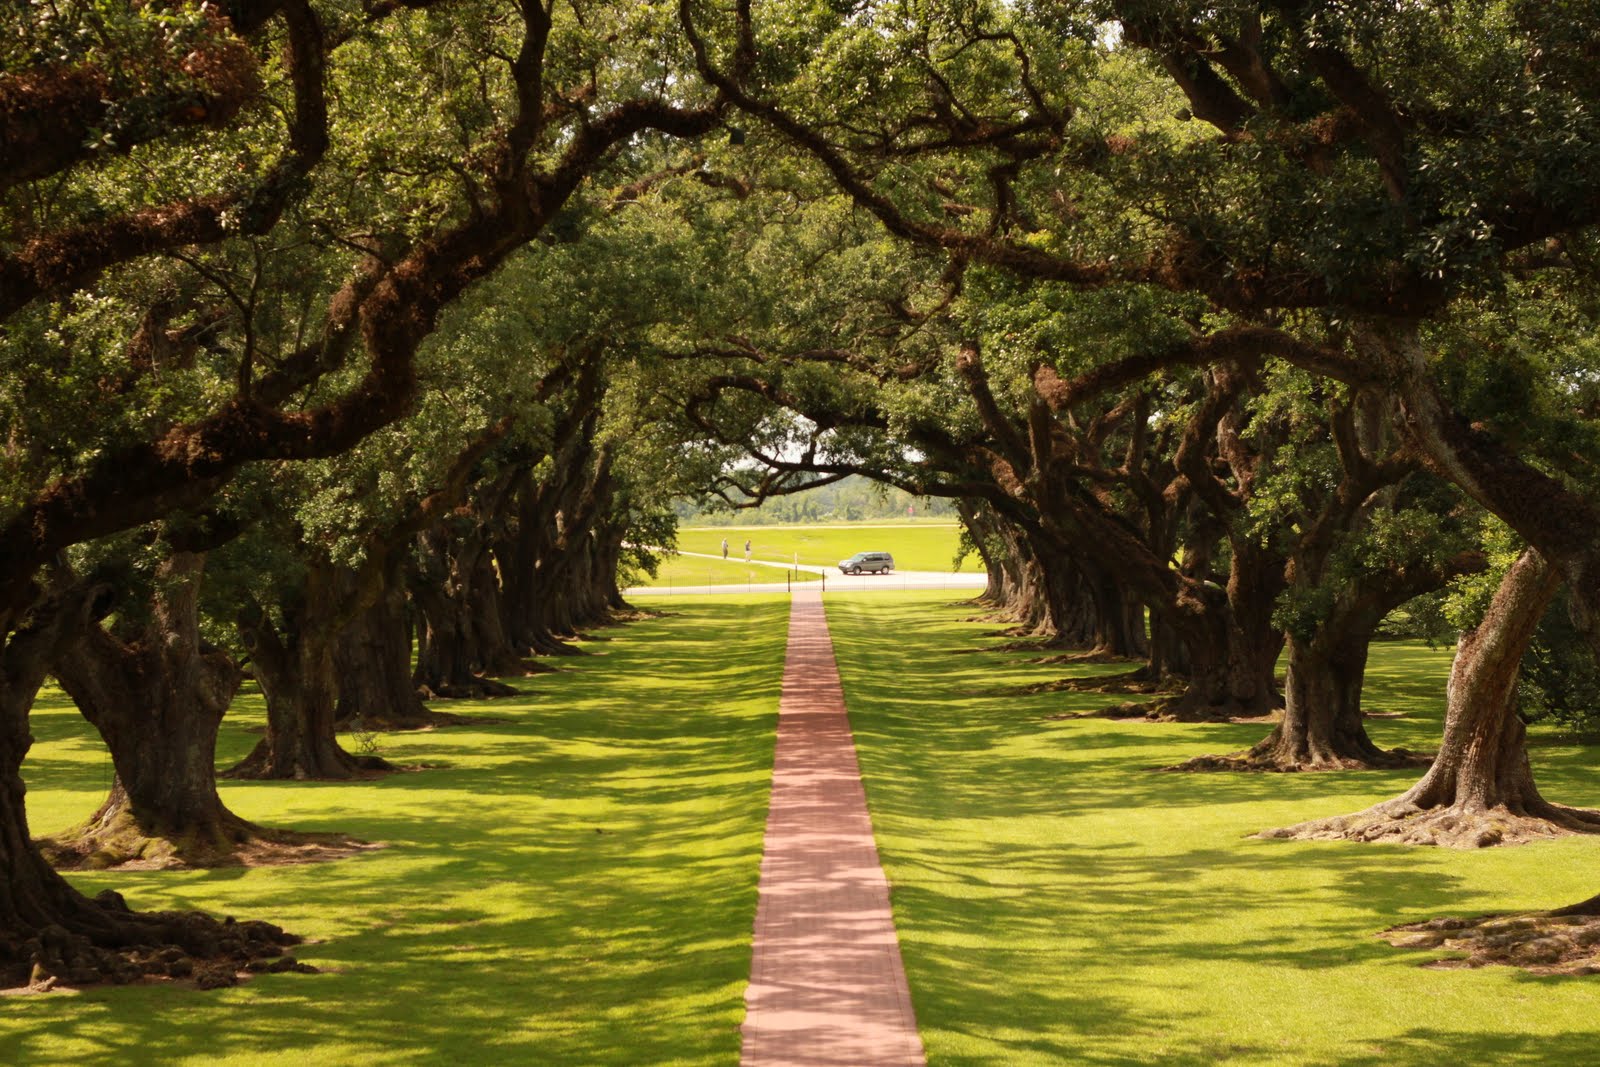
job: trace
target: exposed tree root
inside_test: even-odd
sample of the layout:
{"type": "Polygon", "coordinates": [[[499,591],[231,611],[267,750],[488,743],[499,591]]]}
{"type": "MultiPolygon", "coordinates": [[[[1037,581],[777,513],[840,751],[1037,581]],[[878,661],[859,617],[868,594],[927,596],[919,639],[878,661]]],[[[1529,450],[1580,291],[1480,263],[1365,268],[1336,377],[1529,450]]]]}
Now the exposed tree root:
{"type": "Polygon", "coordinates": [[[1256,754],[1252,749],[1226,755],[1203,755],[1178,764],[1154,769],[1169,772],[1202,773],[1276,773],[1321,772],[1348,770],[1391,770],[1429,767],[1433,758],[1432,753],[1420,753],[1399,748],[1379,753],[1377,757],[1361,758],[1336,756],[1308,760],[1281,759],[1256,754]]]}
{"type": "Polygon", "coordinates": [[[133,913],[117,893],[107,889],[90,903],[95,909],[84,915],[80,930],[71,931],[59,925],[48,925],[26,938],[0,936],[0,986],[16,992],[45,992],[55,988],[110,983],[122,984],[148,978],[185,980],[202,989],[233,985],[251,972],[316,971],[283,953],[301,939],[269,923],[221,921],[196,912],[133,913]]]}
{"type": "MultiPolygon", "coordinates": [[[[1062,665],[1130,662],[1131,657],[1100,648],[1090,649],[1056,654],[1029,661],[1039,665],[1062,665]]],[[[1148,669],[1130,672],[1134,675],[1144,674],[1148,678],[1148,669]]]]}
{"type": "Polygon", "coordinates": [[[1021,687],[1016,691],[1018,695],[1065,692],[1117,694],[1176,693],[1181,687],[1181,682],[1168,678],[1157,678],[1145,667],[1136,670],[1115,674],[1058,679],[1021,687]]]}
{"type": "Polygon", "coordinates": [[[1242,721],[1260,721],[1264,709],[1231,700],[1212,703],[1194,697],[1193,693],[1181,693],[1173,695],[1164,695],[1148,701],[1116,704],[1090,712],[1066,713],[1050,716],[1055,719],[1078,718],[1141,719],[1154,722],[1189,723],[1232,723],[1242,721]]]}
{"type": "MultiPolygon", "coordinates": [[[[1022,628],[1016,625],[1016,616],[1001,609],[997,608],[977,614],[965,617],[962,621],[970,623],[995,624],[1011,624],[1011,630],[1020,632],[1022,628]]],[[[962,602],[980,609],[985,607],[981,600],[962,602]]]]}
{"type": "Polygon", "coordinates": [[[426,709],[419,713],[413,712],[394,714],[384,712],[363,714],[339,721],[335,727],[342,732],[397,732],[427,730],[437,728],[497,722],[502,720],[459,715],[449,712],[426,709]]]}
{"type": "Polygon", "coordinates": [[[488,699],[521,695],[521,691],[509,685],[488,677],[476,677],[469,683],[449,683],[436,688],[426,686],[420,687],[424,699],[488,699]]]}
{"type": "MultiPolygon", "coordinates": [[[[531,648],[536,654],[554,656],[579,656],[591,654],[566,640],[552,635],[540,635],[531,642],[531,648]]],[[[578,639],[574,634],[571,639],[578,639]]]]}
{"type": "Polygon", "coordinates": [[[1345,840],[1471,848],[1517,844],[1580,833],[1600,833],[1600,812],[1561,806],[1542,801],[1514,808],[1503,805],[1487,808],[1458,805],[1425,809],[1405,799],[1395,799],[1354,814],[1310,821],[1285,828],[1261,831],[1262,838],[1306,840],[1345,840]]]}
{"type": "Polygon", "coordinates": [[[1438,968],[1474,968],[1493,965],[1518,967],[1535,974],[1600,975],[1600,897],[1576,906],[1558,911],[1462,918],[1444,918],[1393,927],[1378,936],[1398,948],[1465,954],[1435,959],[1426,966],[1438,968]]]}
{"type": "Polygon", "coordinates": [[[330,753],[322,753],[323,758],[313,763],[293,763],[284,768],[275,767],[272,762],[272,756],[264,739],[243,761],[218,774],[219,778],[235,780],[326,780],[331,781],[368,779],[399,772],[401,768],[376,755],[355,755],[336,748],[330,753]]]}
{"type": "Polygon", "coordinates": [[[628,603],[625,607],[612,610],[605,624],[614,625],[667,617],[667,612],[660,610],[643,608],[628,603]]]}
{"type": "Polygon", "coordinates": [[[300,832],[263,828],[228,812],[213,825],[172,834],[152,832],[141,825],[128,808],[120,808],[74,830],[36,842],[47,859],[55,868],[69,870],[142,870],[239,866],[271,866],[330,861],[379,847],[341,834],[300,832]]]}
{"type": "Polygon", "coordinates": [[[974,651],[1007,653],[1020,652],[1039,653],[1063,647],[1056,639],[1026,636],[1032,631],[1023,631],[1022,636],[1009,632],[1003,631],[983,636],[992,637],[1009,637],[1018,638],[1004,643],[985,646],[974,651]]]}

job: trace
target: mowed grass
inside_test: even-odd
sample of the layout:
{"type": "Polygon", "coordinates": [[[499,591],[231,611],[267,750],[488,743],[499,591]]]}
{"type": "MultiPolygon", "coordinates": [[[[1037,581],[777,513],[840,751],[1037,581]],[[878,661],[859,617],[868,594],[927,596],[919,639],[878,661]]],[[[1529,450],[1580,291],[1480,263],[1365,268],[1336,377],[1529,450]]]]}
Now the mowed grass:
{"type": "MultiPolygon", "coordinates": [[[[267,825],[347,832],[389,847],[356,858],[314,866],[73,876],[86,893],[116,887],[138,908],[197,907],[238,917],[268,919],[313,940],[296,953],[325,973],[259,977],[234,989],[206,992],[157,984],[0,1001],[0,1064],[729,1064],[737,1061],[788,608],[781,598],[720,597],[672,602],[670,616],[608,629],[558,673],[520,681],[526,696],[448,708],[503,718],[503,722],[381,738],[384,756],[431,768],[364,783],[223,783],[223,797],[238,812],[267,825]]],[[[101,748],[71,706],[57,697],[40,707],[32,726],[39,741],[25,766],[34,829],[48,833],[85,818],[102,799],[109,775],[101,748]]],[[[261,718],[260,700],[246,700],[226,719],[219,760],[224,765],[247,752],[261,718]]]]}
{"type": "MultiPolygon", "coordinates": [[[[1060,676],[1067,668],[1029,664],[1024,654],[967,651],[997,642],[947,592],[898,596],[829,594],[829,618],[923,1039],[934,1064],[1227,1064],[1390,1065],[1592,1063],[1600,1046],[1600,978],[1537,978],[1511,969],[1439,970],[1420,966],[1433,957],[1394,949],[1373,935],[1401,921],[1564,905],[1600,892],[1600,840],[1580,838],[1477,852],[1351,844],[1266,841],[1245,836],[1260,829],[1355,810],[1404,790],[1417,772],[1233,776],[1155,774],[1148,769],[1204,753],[1238,750],[1263,735],[1261,725],[1186,726],[1047,717],[1103,705],[1104,695],[1021,695],[1020,686],[1060,676]]],[[[1389,643],[1374,649],[1368,706],[1404,716],[1368,722],[1380,744],[1430,749],[1438,736],[1449,651],[1389,643]]],[[[1536,732],[1532,759],[1547,797],[1600,807],[1600,757],[1536,732]]]]}
{"type": "Polygon", "coordinates": [[[737,555],[731,552],[728,560],[674,555],[663,559],[655,578],[643,578],[641,584],[648,587],[766,584],[783,583],[787,579],[797,582],[821,580],[821,575],[810,572],[744,563],[741,550],[737,555]]]}
{"type": "MultiPolygon", "coordinates": [[[[866,523],[851,525],[818,525],[684,528],[678,532],[678,549],[721,556],[721,539],[729,540],[730,557],[742,559],[745,539],[752,540],[752,558],[793,563],[797,555],[800,564],[836,568],[839,561],[862,551],[890,551],[898,569],[950,572],[959,539],[959,526],[953,523],[915,521],[903,523],[866,523]]],[[[981,561],[973,554],[962,561],[961,572],[981,572],[981,561]]]]}

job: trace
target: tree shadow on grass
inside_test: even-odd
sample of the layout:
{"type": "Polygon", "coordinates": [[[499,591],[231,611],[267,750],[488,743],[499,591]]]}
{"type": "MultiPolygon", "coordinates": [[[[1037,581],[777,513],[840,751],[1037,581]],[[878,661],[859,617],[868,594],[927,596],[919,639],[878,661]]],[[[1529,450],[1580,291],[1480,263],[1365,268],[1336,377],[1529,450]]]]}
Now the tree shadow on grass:
{"type": "MultiPolygon", "coordinates": [[[[1440,1027],[1456,1057],[1490,1062],[1502,1046],[1497,993],[1510,978],[1422,971],[1428,955],[1400,953],[1374,936],[1395,923],[1447,914],[1478,914],[1503,885],[1513,906],[1555,906],[1568,899],[1523,899],[1517,879],[1483,871],[1537,871],[1542,853],[1474,859],[1392,846],[1266,842],[1243,837],[1277,819],[1353,810],[1409,787],[1418,772],[1367,772],[1357,775],[1200,778],[1154,775],[1144,769],[1189,755],[1242,748],[1264,735],[1264,725],[1173,726],[1045,719],[1047,713],[1081,706],[1084,695],[1025,693],[1030,683],[1062,673],[1003,653],[951,657],[952,632],[976,629],[918,605],[859,603],[831,611],[843,679],[919,1018],[935,1053],[958,1062],[1081,1063],[1347,1062],[1346,1054],[1383,1044],[1400,1064],[1429,1064],[1425,1032],[1392,1013],[1416,997],[1453,996],[1478,1006],[1440,1027]]],[[[1371,724],[1377,743],[1426,747],[1438,738],[1449,653],[1402,645],[1376,649],[1369,691],[1373,704],[1405,715],[1371,724]]],[[[1537,752],[1541,780],[1564,795],[1592,794],[1600,781],[1577,749],[1537,752]]],[[[1569,982],[1561,1010],[1571,1013],[1582,992],[1569,982]]]]}
{"type": "Polygon", "coordinates": [[[239,783],[228,786],[228,802],[247,816],[306,829],[342,829],[390,845],[381,853],[315,868],[74,877],[85,890],[118,887],[136,907],[197,906],[236,916],[270,918],[313,939],[298,955],[326,971],[314,976],[264,976],[234,990],[202,994],[158,986],[91,990],[77,997],[10,1003],[0,1059],[7,1062],[137,1063],[252,1056],[321,1063],[578,1063],[731,1062],[736,1059],[772,751],[787,602],[687,605],[671,623],[649,620],[616,632],[604,650],[525,697],[493,706],[508,722],[394,739],[390,754],[451,764],[433,771],[364,783],[239,783]]]}

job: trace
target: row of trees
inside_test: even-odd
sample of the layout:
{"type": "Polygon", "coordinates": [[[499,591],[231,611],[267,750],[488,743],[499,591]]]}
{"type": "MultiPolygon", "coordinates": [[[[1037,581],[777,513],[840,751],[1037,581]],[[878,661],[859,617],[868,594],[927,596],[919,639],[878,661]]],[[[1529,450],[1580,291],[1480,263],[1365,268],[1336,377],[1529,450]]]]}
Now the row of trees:
{"type": "Polygon", "coordinates": [[[128,7],[59,0],[10,13],[0,53],[0,399],[8,428],[0,469],[0,972],[91,979],[282,948],[276,928],[138,913],[73,891],[28,836],[21,771],[30,703],[53,672],[111,745],[119,786],[87,828],[50,846],[60,863],[151,854],[202,862],[295,839],[227,814],[213,782],[216,724],[248,668],[267,696],[269,731],[234,775],[346,777],[382,769],[338,746],[339,719],[396,728],[439,719],[417,695],[485,695],[618,605],[617,571],[670,539],[676,492],[767,499],[856,476],[951,503],[990,570],[989,600],[1057,650],[1143,661],[1122,683],[1147,695],[1138,712],[1194,721],[1284,711],[1260,746],[1203,762],[1205,768],[1333,769],[1411,763],[1366,736],[1359,701],[1368,644],[1391,609],[1427,593],[1461,632],[1441,750],[1416,788],[1373,811],[1288,832],[1475,845],[1600,828],[1593,814],[1546,803],[1532,783],[1516,701],[1519,664],[1557,595],[1570,607],[1572,648],[1600,640],[1595,224],[1600,218],[1594,12],[1582,4],[1389,5],[1181,0],[590,3],[482,0],[167,2],[128,7]]]}
{"type": "Polygon", "coordinates": [[[306,0],[115,5],[65,0],[8,7],[0,40],[0,403],[6,427],[0,475],[0,982],[125,980],[143,973],[189,973],[280,953],[293,938],[271,925],[131,912],[114,893],[89,901],[56,873],[27,828],[22,773],[30,705],[52,673],[108,743],[117,777],[110,796],[84,827],[44,845],[56,864],[213,863],[306,840],[290,831],[255,827],[227,810],[216,792],[217,725],[248,671],[267,699],[267,732],[233,777],[344,778],[383,771],[384,762],[340,747],[337,724],[399,729],[444,720],[422,697],[509,693],[485,673],[524,674],[619,606],[618,572],[649,561],[627,545],[670,541],[670,498],[706,459],[662,436],[661,405],[636,339],[674,290],[629,291],[621,277],[648,269],[625,210],[666,139],[699,137],[720,125],[723,105],[695,89],[687,52],[671,42],[672,14],[627,5],[479,2],[317,3],[306,0]]]}
{"type": "MultiPolygon", "coordinates": [[[[786,241],[793,255],[767,290],[786,310],[729,323],[720,372],[684,397],[691,426],[758,459],[767,475],[740,483],[753,500],[856,473],[955,501],[991,576],[988,594],[1049,646],[1145,661],[1122,682],[1155,698],[1117,710],[1187,720],[1256,716],[1282,707],[1282,721],[1252,750],[1198,760],[1190,769],[1309,770],[1426,764],[1416,787],[1365,812],[1273,831],[1273,835],[1482,846],[1600,828],[1600,814],[1546,801],[1535,786],[1524,741],[1529,689],[1518,673],[1541,627],[1565,631],[1561,662],[1535,656],[1540,693],[1571,693],[1600,643],[1596,244],[1594,11],[1571,5],[1342,5],[1300,2],[865,5],[791,21],[744,1],[721,13],[686,0],[679,7],[701,76],[763,133],[788,196],[801,174],[838,199],[810,201],[809,248],[786,237],[740,235],[752,262],[770,260],[764,241],[786,241]],[[1360,697],[1369,644],[1390,612],[1420,596],[1459,633],[1444,735],[1433,759],[1378,749],[1363,729],[1360,697]],[[1289,672],[1280,690],[1273,668],[1286,647],[1289,672]]],[[[1568,911],[1600,913],[1600,897],[1568,911]]]]}

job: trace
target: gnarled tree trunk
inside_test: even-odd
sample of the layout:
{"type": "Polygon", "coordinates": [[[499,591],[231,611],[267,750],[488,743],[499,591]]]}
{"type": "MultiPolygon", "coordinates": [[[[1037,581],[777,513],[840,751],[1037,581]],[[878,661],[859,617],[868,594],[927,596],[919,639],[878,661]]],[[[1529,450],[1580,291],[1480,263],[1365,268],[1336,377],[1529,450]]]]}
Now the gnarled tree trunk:
{"type": "Polygon", "coordinates": [[[406,615],[407,607],[404,591],[395,584],[387,585],[370,608],[360,614],[342,633],[335,652],[338,692],[334,718],[339,729],[368,730],[411,730],[460,723],[461,717],[428,709],[412,680],[411,652],[412,644],[406,615]]]}
{"type": "Polygon", "coordinates": [[[501,617],[491,601],[486,607],[479,599],[473,583],[493,577],[493,568],[480,566],[485,545],[475,522],[470,529],[457,530],[448,519],[425,532],[417,541],[423,564],[409,576],[409,583],[419,622],[418,652],[413,681],[421,691],[438,697],[474,699],[515,695],[516,689],[480,674],[487,666],[478,626],[489,609],[494,611],[497,625],[501,617]]]}
{"type": "Polygon", "coordinates": [[[215,747],[220,723],[242,679],[242,672],[223,651],[202,649],[198,630],[198,594],[204,557],[195,552],[175,551],[158,569],[148,626],[126,643],[94,622],[68,642],[54,662],[54,673],[86,718],[96,727],[110,752],[116,776],[109,797],[86,824],[47,843],[49,857],[59,865],[111,866],[134,860],[149,864],[206,866],[231,862],[239,845],[264,835],[261,829],[227,809],[216,790],[215,747]]]}
{"type": "Polygon", "coordinates": [[[250,603],[240,617],[240,631],[252,653],[255,677],[265,696],[267,707],[267,732],[248,757],[224,773],[231,778],[266,779],[346,779],[393,768],[379,757],[352,755],[340,745],[336,735],[336,706],[338,690],[335,669],[335,653],[349,591],[343,587],[350,577],[338,566],[323,560],[309,563],[304,588],[284,609],[282,634],[259,604],[250,603]]]}
{"type": "Polygon", "coordinates": [[[80,628],[94,617],[88,593],[80,590],[36,605],[26,618],[0,612],[0,988],[24,985],[47,988],[56,983],[127,982],[145,975],[196,976],[210,984],[230,984],[235,970],[249,960],[277,955],[298,939],[269,924],[254,922],[224,924],[199,913],[131,913],[118,894],[108,890],[91,901],[51,868],[29,835],[20,766],[32,742],[28,727],[29,712],[50,661],[58,654],[61,629],[80,628]]]}
{"type": "Polygon", "coordinates": [[[1262,834],[1269,837],[1392,840],[1406,843],[1480,847],[1576,832],[1600,832],[1600,813],[1562,807],[1543,800],[1535,786],[1525,744],[1525,729],[1515,710],[1515,688],[1520,663],[1540,619],[1559,585],[1560,575],[1531,548],[1523,553],[1504,577],[1481,623],[1461,636],[1450,678],[1444,736],[1432,766],[1418,783],[1401,796],[1356,814],[1309,822],[1262,834]]]}

